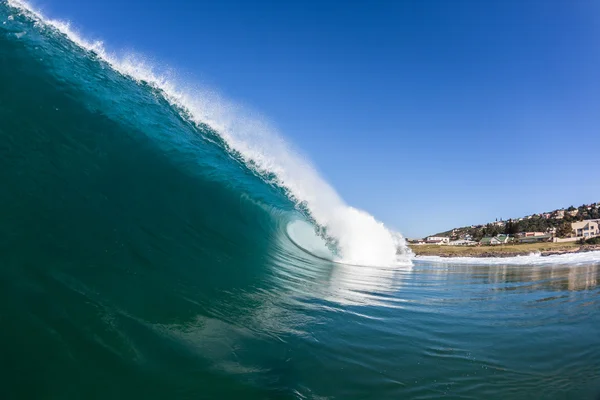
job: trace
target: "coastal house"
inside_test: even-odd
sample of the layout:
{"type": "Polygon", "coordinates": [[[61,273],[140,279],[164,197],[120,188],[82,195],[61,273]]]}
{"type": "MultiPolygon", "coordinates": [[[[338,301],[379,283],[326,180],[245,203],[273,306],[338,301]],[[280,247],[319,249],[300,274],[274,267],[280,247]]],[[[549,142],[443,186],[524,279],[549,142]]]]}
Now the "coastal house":
{"type": "Polygon", "coordinates": [[[587,238],[596,236],[600,235],[600,220],[583,220],[585,221],[574,222],[571,224],[574,232],[574,237],[581,238],[587,238]]]}
{"type": "Polygon", "coordinates": [[[508,243],[509,239],[509,236],[507,235],[498,235],[492,239],[491,244],[495,245],[498,244],[504,244],[508,243]]]}
{"type": "Polygon", "coordinates": [[[439,236],[441,237],[432,236],[426,238],[426,243],[429,244],[443,245],[448,244],[450,240],[449,237],[439,236]]]}
{"type": "Polygon", "coordinates": [[[479,244],[482,245],[490,245],[490,244],[492,237],[484,237],[480,240],[479,244]]]}
{"type": "Polygon", "coordinates": [[[477,245],[477,242],[476,242],[472,240],[461,239],[461,240],[450,241],[448,244],[448,245],[453,246],[470,246],[477,245]]]}
{"type": "Polygon", "coordinates": [[[521,236],[518,240],[519,243],[533,243],[544,242],[548,242],[552,241],[553,236],[550,234],[543,234],[541,235],[521,236]]]}
{"type": "Polygon", "coordinates": [[[509,235],[498,235],[494,237],[483,237],[479,243],[482,245],[499,245],[508,243],[509,239],[509,235]]]}

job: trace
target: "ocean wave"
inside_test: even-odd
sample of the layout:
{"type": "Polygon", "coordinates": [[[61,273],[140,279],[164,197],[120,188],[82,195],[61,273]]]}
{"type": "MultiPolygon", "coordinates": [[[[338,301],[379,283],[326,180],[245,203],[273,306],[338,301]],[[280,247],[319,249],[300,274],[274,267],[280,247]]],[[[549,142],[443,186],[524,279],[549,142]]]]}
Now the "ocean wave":
{"type": "Polygon", "coordinates": [[[408,253],[404,238],[398,233],[392,232],[382,223],[366,212],[347,205],[336,192],[319,174],[303,155],[286,142],[264,118],[257,117],[243,108],[225,99],[214,91],[201,88],[178,79],[173,71],[164,72],[141,56],[130,53],[122,55],[108,51],[101,40],[90,41],[74,30],[68,22],[47,18],[27,2],[20,0],[7,0],[8,5],[35,21],[39,29],[54,29],[65,35],[72,42],[109,65],[113,69],[139,83],[147,84],[156,89],[171,104],[181,110],[182,116],[199,125],[209,125],[225,142],[226,148],[242,158],[247,165],[261,175],[267,182],[284,188],[291,200],[317,224],[317,231],[331,240],[335,246],[341,261],[355,264],[376,265],[387,265],[396,263],[398,255],[408,253]]]}

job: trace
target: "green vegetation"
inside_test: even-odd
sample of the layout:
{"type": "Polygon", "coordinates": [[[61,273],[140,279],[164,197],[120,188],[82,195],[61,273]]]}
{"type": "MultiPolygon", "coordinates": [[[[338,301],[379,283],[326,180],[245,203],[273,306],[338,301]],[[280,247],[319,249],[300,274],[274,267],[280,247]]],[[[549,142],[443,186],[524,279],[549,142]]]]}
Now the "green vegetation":
{"type": "Polygon", "coordinates": [[[563,221],[558,227],[556,231],[556,236],[563,238],[570,236],[573,231],[572,228],[571,222],[563,221]]]}
{"type": "Polygon", "coordinates": [[[560,243],[546,243],[511,244],[492,246],[452,246],[430,245],[421,245],[409,246],[417,256],[422,256],[463,257],[500,256],[507,256],[526,255],[538,252],[542,253],[547,252],[566,252],[579,250],[581,245],[574,242],[560,243]]]}
{"type": "Polygon", "coordinates": [[[594,245],[600,245],[600,237],[596,237],[594,238],[586,239],[582,239],[578,242],[581,244],[594,245]]]}
{"type": "Polygon", "coordinates": [[[546,232],[556,229],[557,236],[564,237],[570,235],[571,225],[569,225],[573,222],[591,219],[600,219],[600,203],[588,205],[582,205],[578,207],[571,206],[566,209],[532,215],[522,218],[496,221],[485,225],[476,225],[467,227],[463,227],[439,233],[431,236],[449,236],[452,241],[470,235],[474,241],[478,241],[485,237],[495,236],[499,234],[507,234],[513,236],[519,232],[546,232]]]}

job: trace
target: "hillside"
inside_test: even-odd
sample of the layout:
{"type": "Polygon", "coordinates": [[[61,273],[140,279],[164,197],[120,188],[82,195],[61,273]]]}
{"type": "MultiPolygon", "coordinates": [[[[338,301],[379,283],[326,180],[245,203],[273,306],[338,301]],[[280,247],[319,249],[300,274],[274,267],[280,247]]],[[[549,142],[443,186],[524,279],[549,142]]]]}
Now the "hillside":
{"type": "Polygon", "coordinates": [[[566,208],[530,215],[515,219],[502,220],[491,222],[481,225],[474,225],[461,227],[437,233],[429,236],[448,236],[453,240],[466,238],[470,237],[474,240],[479,240],[485,236],[494,236],[498,234],[515,234],[521,232],[553,232],[557,229],[565,222],[572,222],[590,219],[600,219],[600,201],[599,203],[585,204],[578,207],[571,206],[566,208]]]}

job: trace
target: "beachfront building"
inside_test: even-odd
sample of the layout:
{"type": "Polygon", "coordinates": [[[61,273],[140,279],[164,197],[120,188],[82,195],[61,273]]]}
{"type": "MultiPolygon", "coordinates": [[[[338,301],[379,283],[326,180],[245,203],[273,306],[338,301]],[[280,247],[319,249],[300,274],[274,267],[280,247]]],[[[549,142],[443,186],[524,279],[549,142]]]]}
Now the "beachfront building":
{"type": "Polygon", "coordinates": [[[598,236],[600,235],[600,220],[586,220],[572,223],[572,228],[574,232],[574,237],[581,238],[586,238],[598,236]]]}
{"type": "Polygon", "coordinates": [[[442,236],[438,237],[436,236],[426,237],[426,243],[428,244],[445,245],[449,243],[450,242],[449,237],[444,237],[442,236]]]}
{"type": "Polygon", "coordinates": [[[518,237],[518,242],[521,243],[531,243],[548,242],[552,241],[554,235],[550,234],[543,234],[541,235],[537,235],[523,236],[519,238],[518,237]]]}
{"type": "Polygon", "coordinates": [[[498,235],[494,237],[483,237],[479,243],[482,245],[500,245],[508,243],[509,239],[509,235],[498,235]]]}
{"type": "Polygon", "coordinates": [[[448,244],[448,245],[453,246],[470,246],[477,245],[477,242],[472,240],[463,239],[461,240],[450,241],[448,244]]]}

